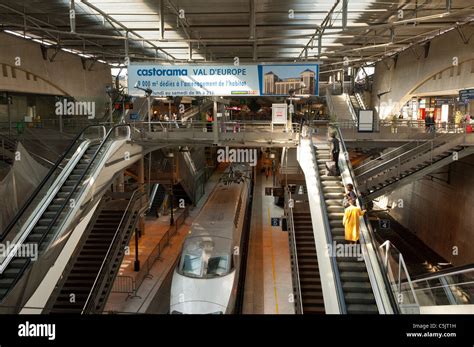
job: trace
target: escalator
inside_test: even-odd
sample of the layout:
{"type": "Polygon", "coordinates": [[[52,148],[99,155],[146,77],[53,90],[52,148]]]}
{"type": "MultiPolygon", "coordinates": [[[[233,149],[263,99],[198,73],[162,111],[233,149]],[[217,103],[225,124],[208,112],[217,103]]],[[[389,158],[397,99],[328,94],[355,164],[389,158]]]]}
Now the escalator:
{"type": "Polygon", "coordinates": [[[67,313],[76,314],[101,312],[123,258],[125,247],[128,243],[137,223],[140,212],[143,208],[141,199],[145,194],[137,191],[133,193],[121,193],[123,199],[103,197],[106,201],[97,213],[96,219],[89,224],[82,247],[74,257],[73,265],[68,274],[64,274],[62,283],[56,295],[52,294],[49,313],[67,313]],[[71,301],[71,294],[75,296],[71,301]]]}
{"type": "MultiPolygon", "coordinates": [[[[104,126],[93,125],[84,129],[75,139],[25,203],[0,237],[0,242],[9,243],[16,245],[0,258],[0,304],[4,304],[11,292],[15,296],[26,297],[34,291],[34,283],[39,284],[54,263],[54,259],[65,245],[67,240],[63,234],[76,226],[75,220],[94,206],[85,200],[89,194],[102,194],[95,191],[95,180],[98,174],[105,164],[109,155],[115,150],[114,143],[118,140],[126,140],[130,135],[130,128],[124,125],[113,127],[107,132],[104,126]],[[36,251],[34,263],[31,254],[25,255],[17,251],[25,245],[36,251]],[[127,131],[125,137],[121,137],[123,128],[127,131]],[[41,257],[48,252],[49,257],[41,257]],[[29,276],[23,276],[27,271],[29,276]],[[18,289],[13,293],[14,287],[18,289]],[[21,285],[16,286],[21,280],[21,285]]],[[[9,301],[17,302],[16,298],[9,301]]]]}
{"type": "Polygon", "coordinates": [[[415,147],[408,145],[403,146],[373,161],[367,163],[356,170],[357,174],[356,178],[359,184],[361,192],[365,195],[367,201],[372,200],[382,195],[395,190],[402,186],[413,182],[434,171],[462,158],[474,153],[474,147],[464,145],[465,140],[463,136],[458,134],[446,134],[425,142],[415,147]]]}
{"type": "MultiPolygon", "coordinates": [[[[295,291],[300,293],[301,298],[297,298],[303,314],[325,314],[323,295],[316,251],[315,242],[308,201],[296,201],[294,209],[292,212],[292,220],[294,228],[294,241],[290,239],[290,244],[294,243],[294,251],[292,255],[292,259],[293,273],[298,272],[299,283],[294,283],[294,286],[299,286],[299,290],[295,288],[295,291]]],[[[293,232],[290,227],[290,233],[293,232]]],[[[299,311],[298,306],[296,311],[299,311]]]]}
{"type": "Polygon", "coordinates": [[[166,195],[166,190],[164,186],[160,184],[157,184],[157,188],[155,194],[153,195],[151,203],[146,215],[149,217],[157,217],[159,213],[159,211],[164,202],[166,195]]]}
{"type": "MultiPolygon", "coordinates": [[[[298,161],[303,171],[308,193],[309,208],[316,251],[312,256],[316,255],[320,276],[324,279],[321,283],[324,302],[325,312],[331,314],[390,314],[398,312],[398,306],[388,278],[385,272],[372,229],[368,226],[365,218],[360,220],[360,238],[358,244],[349,244],[345,239],[345,231],[342,223],[344,212],[343,204],[344,186],[350,183],[354,185],[356,194],[358,193],[354,180],[345,145],[341,137],[341,144],[342,150],[339,157],[340,176],[327,176],[325,162],[330,161],[328,141],[324,134],[316,134],[306,138],[301,138],[297,154],[298,161]]],[[[358,205],[362,204],[359,198],[358,205]]]]}
{"type": "MultiPolygon", "coordinates": [[[[353,257],[345,257],[337,256],[336,260],[345,301],[347,313],[378,313],[378,310],[366,267],[364,261],[355,256],[353,257]]],[[[341,176],[327,176],[325,163],[331,160],[328,146],[320,145],[316,145],[316,152],[319,174],[321,179],[326,211],[329,221],[333,242],[344,245],[348,243],[345,239],[344,234],[344,227],[342,223],[344,212],[344,208],[342,204],[345,191],[341,176]]]]}

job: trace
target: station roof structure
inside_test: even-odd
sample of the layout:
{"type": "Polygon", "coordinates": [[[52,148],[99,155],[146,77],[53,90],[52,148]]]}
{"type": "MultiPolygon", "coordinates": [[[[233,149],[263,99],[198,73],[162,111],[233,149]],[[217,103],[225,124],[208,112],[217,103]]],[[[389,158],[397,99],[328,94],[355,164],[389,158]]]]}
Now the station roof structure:
{"type": "Polygon", "coordinates": [[[321,73],[340,68],[342,64],[358,66],[371,63],[425,41],[449,30],[458,30],[463,37],[463,25],[472,25],[474,18],[474,4],[472,0],[128,0],[0,0],[0,29],[11,34],[22,35],[40,42],[51,48],[68,50],[89,59],[104,61],[116,66],[123,65],[127,55],[132,61],[232,63],[237,56],[241,63],[258,62],[279,62],[322,61],[321,73]],[[72,8],[75,12],[73,17],[69,14],[72,8]]]}

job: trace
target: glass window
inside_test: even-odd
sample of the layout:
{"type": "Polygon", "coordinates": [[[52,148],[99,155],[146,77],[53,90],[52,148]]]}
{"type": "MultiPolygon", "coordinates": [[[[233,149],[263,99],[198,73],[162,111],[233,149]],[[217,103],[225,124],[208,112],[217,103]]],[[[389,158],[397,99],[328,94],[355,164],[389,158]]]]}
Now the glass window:
{"type": "Polygon", "coordinates": [[[221,276],[227,274],[229,265],[229,260],[228,256],[214,256],[210,258],[209,258],[208,262],[207,273],[208,276],[221,276]]]}
{"type": "Polygon", "coordinates": [[[201,276],[202,264],[202,255],[184,254],[182,264],[182,271],[183,275],[188,276],[201,276]]]}

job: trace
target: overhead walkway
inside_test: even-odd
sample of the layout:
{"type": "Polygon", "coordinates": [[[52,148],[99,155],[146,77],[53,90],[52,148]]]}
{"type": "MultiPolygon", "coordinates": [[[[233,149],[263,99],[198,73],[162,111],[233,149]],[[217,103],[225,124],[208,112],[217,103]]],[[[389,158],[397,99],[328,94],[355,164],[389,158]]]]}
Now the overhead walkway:
{"type": "Polygon", "coordinates": [[[356,247],[348,248],[344,239],[344,230],[342,225],[343,209],[342,205],[343,195],[343,186],[353,181],[351,170],[343,153],[339,159],[339,165],[341,169],[341,176],[331,177],[325,175],[324,163],[329,159],[329,149],[324,136],[314,136],[314,145],[312,138],[302,138],[298,150],[298,159],[305,176],[312,226],[325,309],[325,313],[348,313],[352,314],[373,313],[389,314],[399,311],[379,257],[372,232],[365,219],[361,220],[360,253],[356,247]],[[337,250],[343,247],[342,254],[337,250]]]}
{"type": "Polygon", "coordinates": [[[355,170],[356,178],[359,188],[364,195],[366,200],[372,200],[378,197],[415,181],[430,173],[455,161],[474,153],[474,146],[465,146],[465,136],[461,134],[445,134],[428,141],[422,141],[418,143],[409,143],[394,150],[386,153],[379,157],[362,165],[355,170]]]}
{"type": "Polygon", "coordinates": [[[291,127],[284,125],[274,125],[269,121],[251,121],[219,122],[217,121],[212,123],[202,122],[189,122],[184,126],[176,126],[176,122],[132,122],[134,137],[138,141],[146,146],[146,143],[165,143],[169,145],[189,146],[194,145],[198,145],[211,146],[216,145],[223,146],[254,147],[258,146],[273,147],[296,147],[299,141],[300,123],[293,123],[291,127]]]}
{"type": "Polygon", "coordinates": [[[98,202],[107,189],[115,174],[140,158],[142,154],[142,147],[131,144],[131,131],[128,125],[113,126],[108,132],[104,126],[89,126],[80,133],[22,207],[6,229],[2,231],[0,238],[3,243],[9,243],[13,245],[0,259],[0,311],[15,312],[23,306],[39,308],[44,306],[59,276],[66,265],[97,206],[98,202]],[[26,247],[31,253],[21,252],[26,247]]]}

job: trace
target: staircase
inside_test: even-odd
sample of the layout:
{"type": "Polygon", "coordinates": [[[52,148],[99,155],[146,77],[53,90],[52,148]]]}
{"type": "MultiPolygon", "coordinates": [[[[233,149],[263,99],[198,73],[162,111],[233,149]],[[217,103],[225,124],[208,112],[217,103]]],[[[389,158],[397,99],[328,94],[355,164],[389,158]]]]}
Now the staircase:
{"type": "Polygon", "coordinates": [[[111,200],[99,211],[96,219],[88,225],[89,232],[77,255],[73,260],[73,265],[62,284],[60,289],[52,304],[51,313],[63,313],[80,314],[90,310],[94,312],[100,312],[104,305],[112,286],[113,282],[118,271],[124,254],[124,248],[128,243],[139,217],[139,208],[127,208],[130,200],[111,200]],[[86,306],[90,297],[93,305],[86,306]],[[111,262],[108,267],[102,265],[107,262],[111,262]],[[115,249],[115,253],[108,250],[115,249]],[[70,300],[73,295],[75,300],[70,300]]]}
{"type": "Polygon", "coordinates": [[[460,159],[474,153],[474,146],[463,146],[464,139],[462,135],[449,134],[424,143],[413,148],[407,148],[407,150],[396,156],[389,155],[381,160],[375,160],[364,165],[365,169],[358,169],[358,173],[356,177],[360,191],[365,195],[365,199],[369,201],[398,188],[402,186],[413,182],[434,171],[452,163],[455,159],[454,153],[460,159]]]}
{"type": "MultiPolygon", "coordinates": [[[[366,267],[365,262],[357,257],[344,257],[336,256],[336,260],[345,301],[347,313],[352,314],[374,314],[378,313],[378,309],[375,300],[366,267]]],[[[344,227],[342,223],[344,212],[343,203],[344,189],[343,184],[340,176],[327,176],[325,163],[331,160],[329,148],[327,145],[316,145],[316,152],[317,162],[325,203],[325,207],[330,226],[333,244],[346,244],[344,227]]]]}
{"type": "MultiPolygon", "coordinates": [[[[293,257],[292,262],[297,258],[297,265],[300,284],[299,285],[301,294],[301,303],[303,314],[323,314],[325,313],[321,282],[316,251],[314,236],[308,202],[296,203],[293,212],[294,233],[295,241],[296,256],[293,257]]],[[[296,271],[294,265],[293,266],[293,271],[296,271]]]]}
{"type": "Polygon", "coordinates": [[[335,117],[336,117],[337,121],[354,121],[352,114],[346,99],[348,97],[344,94],[340,95],[331,95],[327,95],[328,101],[328,107],[330,104],[330,110],[335,117]]]}

